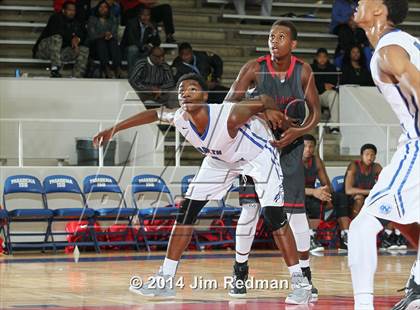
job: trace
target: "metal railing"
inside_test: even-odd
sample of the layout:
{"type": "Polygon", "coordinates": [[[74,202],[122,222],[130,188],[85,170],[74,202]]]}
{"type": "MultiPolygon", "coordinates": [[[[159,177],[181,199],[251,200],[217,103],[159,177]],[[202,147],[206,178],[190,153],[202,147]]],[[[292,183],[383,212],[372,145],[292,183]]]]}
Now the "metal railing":
{"type": "MultiPolygon", "coordinates": [[[[24,119],[0,118],[0,122],[18,123],[18,167],[24,167],[23,158],[24,158],[23,153],[23,144],[24,146],[23,139],[24,141],[22,126],[23,123],[73,123],[98,124],[98,132],[102,131],[104,122],[105,123],[115,124],[115,120],[109,120],[87,119],[29,119],[31,118],[24,119]]],[[[101,146],[98,151],[99,159],[98,157],[100,167],[103,167],[104,163],[104,156],[103,147],[101,146]]]]}
{"type": "MultiPolygon", "coordinates": [[[[84,119],[22,119],[0,118],[0,122],[10,122],[18,124],[18,167],[24,167],[23,159],[24,137],[22,127],[23,123],[73,123],[98,124],[98,132],[103,130],[105,123],[110,124],[114,124],[115,120],[84,119]]],[[[391,147],[390,142],[391,128],[399,128],[401,125],[393,124],[385,124],[371,123],[367,124],[357,123],[318,123],[318,129],[319,137],[321,137],[319,144],[319,154],[322,160],[324,157],[325,127],[337,127],[341,128],[346,127],[364,127],[385,128],[386,132],[386,162],[389,164],[391,147]]],[[[165,142],[165,146],[175,146],[175,166],[179,167],[181,164],[181,156],[183,147],[190,144],[185,140],[181,142],[180,132],[176,131],[175,134],[175,143],[171,142],[165,142]]],[[[99,147],[99,167],[104,167],[104,152],[103,147],[99,147]]]]}

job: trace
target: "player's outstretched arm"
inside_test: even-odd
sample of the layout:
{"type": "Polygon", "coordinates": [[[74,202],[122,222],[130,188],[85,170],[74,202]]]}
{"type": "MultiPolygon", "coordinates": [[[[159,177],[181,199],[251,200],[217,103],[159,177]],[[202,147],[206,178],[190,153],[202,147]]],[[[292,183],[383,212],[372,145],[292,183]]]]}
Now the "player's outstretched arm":
{"type": "Polygon", "coordinates": [[[120,131],[130,128],[143,125],[148,124],[155,122],[159,120],[166,123],[172,123],[174,114],[177,109],[166,109],[162,107],[162,108],[153,109],[141,112],[129,118],[118,123],[112,127],[101,132],[96,135],[93,140],[94,146],[98,147],[106,143],[111,140],[114,135],[120,131]]]}
{"type": "Polygon", "coordinates": [[[258,99],[248,100],[239,102],[234,104],[231,110],[227,123],[228,130],[231,137],[235,137],[239,128],[243,126],[251,117],[259,113],[270,109],[270,113],[276,116],[276,118],[272,117],[275,122],[274,126],[281,127],[283,123],[284,119],[284,114],[276,109],[275,100],[269,96],[265,95],[261,95],[258,99]]]}
{"type": "Polygon", "coordinates": [[[400,83],[401,88],[413,95],[418,108],[420,108],[420,72],[411,61],[409,56],[403,48],[397,45],[390,45],[382,48],[380,51],[380,56],[382,61],[379,62],[381,71],[390,77],[393,83],[400,83]]]}

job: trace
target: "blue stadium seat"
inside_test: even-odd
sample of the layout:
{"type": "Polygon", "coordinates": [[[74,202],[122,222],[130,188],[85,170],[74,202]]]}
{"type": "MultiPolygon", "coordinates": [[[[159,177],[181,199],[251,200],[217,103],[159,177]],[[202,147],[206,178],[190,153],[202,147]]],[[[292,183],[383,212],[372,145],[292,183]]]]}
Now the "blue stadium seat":
{"type": "Polygon", "coordinates": [[[101,174],[99,175],[92,175],[84,177],[83,185],[83,189],[86,199],[87,205],[92,207],[94,200],[103,200],[105,194],[107,198],[115,206],[109,207],[105,207],[95,208],[96,216],[96,220],[107,221],[112,221],[115,223],[122,221],[127,224],[127,228],[122,231],[114,232],[108,231],[104,233],[107,235],[122,235],[122,241],[115,241],[99,242],[99,245],[105,244],[108,245],[132,245],[137,250],[139,250],[138,238],[131,241],[126,241],[128,234],[131,234],[134,238],[135,234],[132,224],[134,216],[136,216],[138,211],[137,208],[128,207],[123,192],[117,182],[112,176],[101,174]]]}
{"type": "Polygon", "coordinates": [[[138,214],[140,225],[139,234],[141,234],[144,239],[145,245],[148,251],[150,251],[150,245],[163,245],[167,244],[168,240],[149,240],[148,235],[156,235],[157,234],[168,235],[168,231],[146,233],[144,228],[145,220],[149,220],[152,224],[154,220],[160,220],[175,219],[179,209],[175,207],[174,199],[172,194],[164,181],[160,176],[149,174],[135,176],[132,181],[132,201],[134,205],[138,210],[138,214]],[[157,205],[150,208],[143,208],[137,204],[139,204],[139,196],[148,193],[157,193],[158,195],[153,204],[157,205]],[[168,205],[161,206],[161,200],[164,195],[169,203],[168,205]]]}
{"type": "MultiPolygon", "coordinates": [[[[81,221],[84,220],[88,222],[88,229],[83,237],[81,242],[75,242],[79,246],[94,246],[97,253],[101,252],[100,251],[94,227],[95,217],[95,212],[86,206],[85,198],[77,182],[73,177],[66,175],[51,175],[44,179],[43,184],[45,192],[46,204],[49,209],[53,211],[53,222],[81,221]],[[76,207],[53,207],[54,200],[64,200],[66,204],[69,204],[75,200],[78,206],[76,207]]],[[[57,242],[53,240],[53,244],[56,246],[66,246],[71,244],[68,242],[57,242]]],[[[56,232],[52,231],[51,236],[60,235],[67,235],[72,234],[67,232],[56,232]]]]}
{"type": "Polygon", "coordinates": [[[332,182],[333,191],[336,192],[344,192],[344,176],[337,176],[333,178],[331,184],[332,182]]]}
{"type": "Polygon", "coordinates": [[[53,216],[53,212],[47,209],[44,198],[44,191],[40,182],[36,177],[29,175],[14,175],[9,177],[5,180],[3,194],[3,203],[4,207],[7,212],[7,218],[8,218],[6,231],[7,235],[6,241],[9,252],[11,255],[14,247],[35,247],[44,249],[53,245],[49,244],[48,240],[51,230],[51,221],[53,216]],[[14,232],[11,230],[10,225],[15,222],[45,222],[47,227],[45,232],[14,232]],[[11,236],[44,236],[43,242],[31,243],[19,243],[13,244],[11,241],[11,236]],[[17,199],[21,200],[25,200],[25,204],[19,201],[19,206],[12,206],[12,201],[17,199]],[[30,203],[36,203],[41,206],[35,208],[26,204],[30,203]]]}

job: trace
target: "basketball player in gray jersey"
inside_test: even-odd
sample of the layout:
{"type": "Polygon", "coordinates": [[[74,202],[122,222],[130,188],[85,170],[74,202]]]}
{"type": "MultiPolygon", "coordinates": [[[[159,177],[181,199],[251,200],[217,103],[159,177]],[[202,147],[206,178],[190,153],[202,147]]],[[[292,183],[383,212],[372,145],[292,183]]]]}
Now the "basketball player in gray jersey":
{"type": "MultiPolygon", "coordinates": [[[[274,98],[280,111],[284,112],[286,116],[297,121],[302,126],[292,127],[284,131],[273,128],[277,139],[273,144],[281,150],[280,162],[283,172],[284,204],[295,239],[299,253],[299,263],[305,276],[311,281],[311,273],[309,265],[310,232],[305,209],[305,195],[304,168],[302,162],[302,155],[304,146],[302,136],[310,131],[318,124],[320,117],[320,108],[318,94],[310,65],[298,59],[292,55],[292,51],[297,45],[297,31],[293,23],[285,21],[278,21],[273,24],[270,32],[268,42],[270,50],[270,55],[253,60],[244,65],[232,86],[226,100],[233,101],[240,101],[249,92],[251,87],[256,87],[251,92],[251,97],[255,94],[267,94],[274,98]],[[309,111],[309,116],[305,119],[305,101],[309,111]]],[[[236,280],[246,280],[248,273],[248,258],[254,237],[256,226],[259,216],[259,201],[254,189],[254,181],[250,176],[242,178],[240,193],[240,202],[243,208],[238,224],[236,234],[236,259],[233,275],[236,280]]],[[[233,287],[229,293],[232,297],[243,297],[246,293],[246,287],[233,287]]],[[[317,288],[313,288],[311,301],[316,301],[318,296],[317,288]]],[[[270,124],[270,115],[266,115],[267,120],[270,124]]]]}

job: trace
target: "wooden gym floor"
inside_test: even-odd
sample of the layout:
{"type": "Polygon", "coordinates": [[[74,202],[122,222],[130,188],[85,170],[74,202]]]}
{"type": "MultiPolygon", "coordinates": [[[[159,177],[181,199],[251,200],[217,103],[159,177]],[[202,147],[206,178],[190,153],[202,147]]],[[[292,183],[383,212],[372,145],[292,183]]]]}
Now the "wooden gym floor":
{"type": "MultiPolygon", "coordinates": [[[[146,278],[157,271],[164,258],[164,252],[149,254],[145,253],[123,252],[103,254],[82,253],[79,262],[75,263],[73,255],[39,255],[18,253],[12,256],[0,256],[0,307],[8,309],[111,309],[169,309],[174,310],[207,309],[211,310],[226,309],[240,310],[251,309],[284,309],[293,310],[316,309],[352,309],[352,297],[351,280],[347,264],[347,256],[336,251],[325,252],[324,256],[311,256],[314,283],[321,293],[318,303],[302,306],[285,306],[284,301],[288,289],[251,289],[246,299],[234,299],[229,297],[223,286],[224,277],[231,275],[234,256],[234,251],[188,252],[179,266],[177,277],[184,276],[185,289],[178,289],[176,298],[163,300],[148,299],[128,291],[130,278],[135,275],[146,278]],[[219,287],[215,289],[195,289],[189,288],[194,278],[200,279],[200,275],[205,280],[215,279],[219,287]]],[[[405,253],[382,254],[379,258],[378,270],[375,281],[376,309],[390,309],[394,303],[400,299],[403,293],[396,291],[404,286],[415,257],[415,251],[409,251],[405,253]]],[[[278,253],[274,251],[254,251],[250,259],[250,275],[259,280],[288,280],[287,268],[278,253]]]]}

